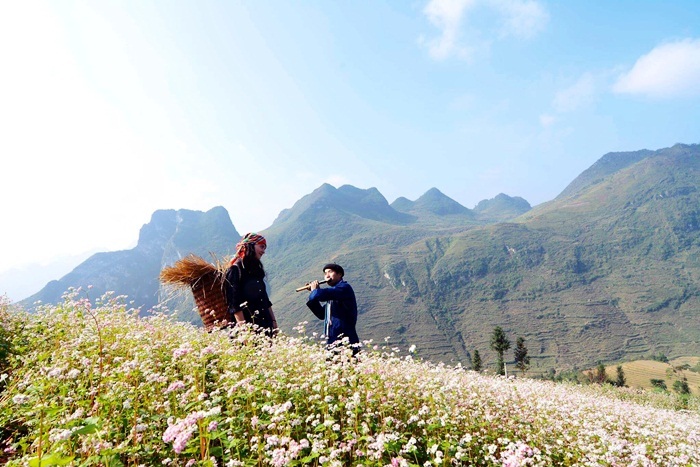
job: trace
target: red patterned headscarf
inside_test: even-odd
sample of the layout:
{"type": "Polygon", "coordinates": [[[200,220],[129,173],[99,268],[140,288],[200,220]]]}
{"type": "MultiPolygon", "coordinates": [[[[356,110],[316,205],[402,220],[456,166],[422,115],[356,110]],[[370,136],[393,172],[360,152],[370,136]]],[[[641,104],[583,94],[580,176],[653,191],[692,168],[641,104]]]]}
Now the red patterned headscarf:
{"type": "Polygon", "coordinates": [[[245,235],[236,245],[236,253],[234,257],[231,261],[231,264],[233,264],[237,258],[244,259],[246,252],[246,246],[249,244],[255,245],[260,243],[266,245],[266,239],[262,236],[254,232],[250,232],[245,235]]]}

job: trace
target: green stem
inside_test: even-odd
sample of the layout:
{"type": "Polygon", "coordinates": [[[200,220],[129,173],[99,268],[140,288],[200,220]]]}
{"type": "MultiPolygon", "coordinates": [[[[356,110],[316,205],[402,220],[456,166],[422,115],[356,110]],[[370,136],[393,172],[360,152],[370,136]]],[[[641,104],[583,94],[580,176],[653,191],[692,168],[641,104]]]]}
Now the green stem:
{"type": "Polygon", "coordinates": [[[37,452],[38,462],[38,466],[41,467],[42,452],[43,430],[44,415],[43,404],[40,408],[40,414],[39,433],[38,448],[37,452]]]}

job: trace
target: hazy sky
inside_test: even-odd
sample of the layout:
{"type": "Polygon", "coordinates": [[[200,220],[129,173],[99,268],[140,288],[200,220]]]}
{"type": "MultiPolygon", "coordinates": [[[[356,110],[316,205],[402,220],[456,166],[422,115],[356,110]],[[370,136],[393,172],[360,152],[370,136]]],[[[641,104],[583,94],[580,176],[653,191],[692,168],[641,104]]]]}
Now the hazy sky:
{"type": "Polygon", "coordinates": [[[700,3],[696,1],[523,1],[519,0],[351,1],[49,1],[24,0],[0,2],[0,212],[2,231],[0,270],[94,250],[111,251],[134,247],[140,228],[156,209],[208,209],[223,204],[239,233],[267,228],[279,213],[325,182],[378,188],[390,203],[401,195],[414,200],[433,186],[469,208],[500,193],[523,197],[534,205],[554,198],[569,182],[607,152],[663,148],[678,143],[700,143],[700,3]]]}

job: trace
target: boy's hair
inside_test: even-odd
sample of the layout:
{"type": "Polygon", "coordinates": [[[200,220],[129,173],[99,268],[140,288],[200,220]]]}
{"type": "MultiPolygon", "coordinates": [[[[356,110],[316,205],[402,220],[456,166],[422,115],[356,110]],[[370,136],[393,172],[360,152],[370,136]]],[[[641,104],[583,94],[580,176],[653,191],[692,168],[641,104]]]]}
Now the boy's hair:
{"type": "Polygon", "coordinates": [[[344,269],[339,265],[335,263],[329,263],[324,266],[322,270],[323,271],[325,272],[325,270],[329,269],[341,275],[342,276],[344,276],[344,269]]]}

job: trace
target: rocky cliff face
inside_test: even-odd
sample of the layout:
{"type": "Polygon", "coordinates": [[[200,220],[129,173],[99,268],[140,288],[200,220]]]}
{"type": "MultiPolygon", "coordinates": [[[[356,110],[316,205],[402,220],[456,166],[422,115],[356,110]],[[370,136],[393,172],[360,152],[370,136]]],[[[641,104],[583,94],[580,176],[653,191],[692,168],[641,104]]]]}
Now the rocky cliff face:
{"type": "Polygon", "coordinates": [[[212,260],[211,255],[221,258],[231,254],[240,236],[233,225],[225,208],[216,207],[206,212],[187,210],[159,210],[153,213],[150,221],[141,228],[137,246],[130,250],[95,254],[59,280],[50,281],[42,290],[21,302],[28,308],[32,308],[35,302],[54,303],[60,301],[63,293],[71,287],[91,287],[90,298],[96,298],[111,290],[118,295],[127,295],[144,313],[158,303],[160,286],[158,279],[160,269],[191,253],[212,260]]]}

